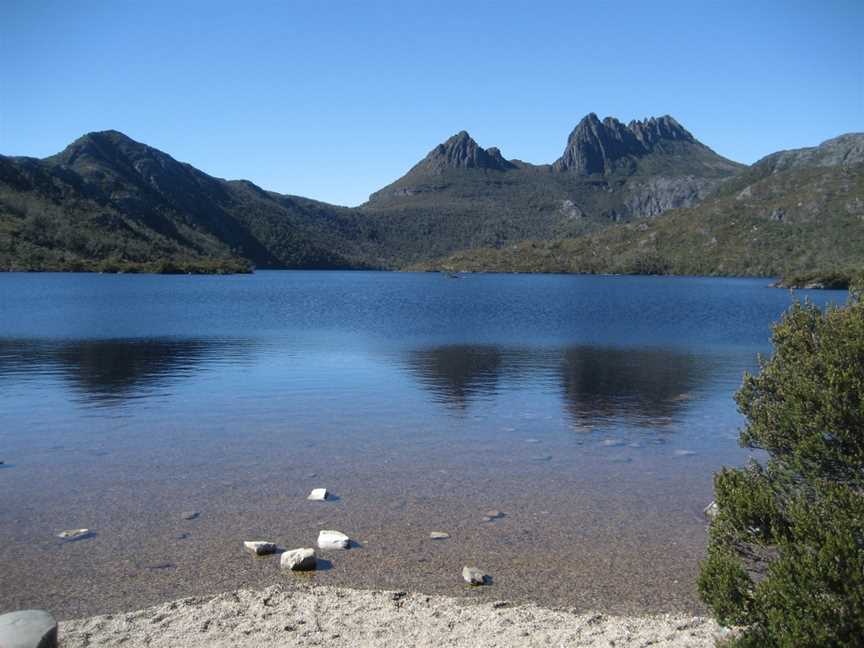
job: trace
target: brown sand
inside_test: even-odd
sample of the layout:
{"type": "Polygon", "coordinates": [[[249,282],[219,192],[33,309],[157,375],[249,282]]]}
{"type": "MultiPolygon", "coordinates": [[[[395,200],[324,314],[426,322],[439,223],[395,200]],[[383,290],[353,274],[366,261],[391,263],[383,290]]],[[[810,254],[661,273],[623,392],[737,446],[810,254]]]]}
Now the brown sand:
{"type": "Polygon", "coordinates": [[[223,647],[258,648],[298,646],[359,647],[435,646],[498,647],[530,646],[619,647],[636,646],[669,647],[709,647],[722,631],[714,621],[687,615],[635,616],[614,616],[547,609],[532,605],[512,605],[502,601],[470,604],[449,597],[376,590],[368,591],[316,586],[289,589],[279,585],[260,590],[239,590],[212,597],[187,598],[137,611],[64,622],[59,626],[63,648],[80,648],[97,646],[219,648],[223,647]]]}

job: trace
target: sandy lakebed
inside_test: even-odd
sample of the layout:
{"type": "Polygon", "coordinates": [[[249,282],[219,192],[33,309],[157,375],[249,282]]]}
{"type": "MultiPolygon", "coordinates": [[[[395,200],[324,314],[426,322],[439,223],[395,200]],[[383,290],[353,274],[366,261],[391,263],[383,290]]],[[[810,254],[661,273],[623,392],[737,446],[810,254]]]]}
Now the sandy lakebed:
{"type": "Polygon", "coordinates": [[[261,648],[295,646],[492,646],[667,647],[710,647],[724,631],[713,621],[704,617],[672,614],[649,616],[621,616],[577,613],[566,609],[549,609],[530,604],[515,605],[505,601],[469,602],[450,597],[381,590],[361,590],[316,586],[293,588],[276,585],[260,590],[239,590],[211,597],[186,598],[137,611],[66,621],[60,624],[61,645],[65,648],[82,648],[94,646],[220,648],[261,648]]]}

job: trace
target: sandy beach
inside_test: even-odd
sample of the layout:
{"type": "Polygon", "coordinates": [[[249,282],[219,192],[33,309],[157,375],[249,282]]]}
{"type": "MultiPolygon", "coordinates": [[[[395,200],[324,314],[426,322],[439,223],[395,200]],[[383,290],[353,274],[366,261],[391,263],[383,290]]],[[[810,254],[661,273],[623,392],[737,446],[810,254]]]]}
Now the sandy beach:
{"type": "Polygon", "coordinates": [[[81,648],[94,646],[216,648],[259,648],[295,646],[369,647],[418,646],[534,646],[625,647],[629,646],[682,647],[711,647],[721,630],[713,620],[688,615],[624,616],[578,613],[499,601],[484,603],[468,603],[449,597],[380,590],[368,591],[316,586],[289,589],[278,585],[261,590],[239,590],[211,597],[186,598],[133,612],[99,616],[60,623],[61,644],[66,648],[81,648]]]}

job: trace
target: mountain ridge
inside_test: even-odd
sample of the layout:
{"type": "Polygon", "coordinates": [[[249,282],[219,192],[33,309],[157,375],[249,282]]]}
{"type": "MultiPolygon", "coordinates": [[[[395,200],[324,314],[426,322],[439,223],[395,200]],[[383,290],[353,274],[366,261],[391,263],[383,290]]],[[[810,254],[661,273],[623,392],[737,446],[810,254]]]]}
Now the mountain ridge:
{"type": "MultiPolygon", "coordinates": [[[[536,165],[506,159],[496,147],[483,148],[465,131],[460,131],[432,149],[402,177],[371,195],[368,202],[352,209],[265,190],[249,181],[219,179],[113,129],[84,134],[59,152],[44,159],[0,156],[0,269],[94,269],[107,260],[134,268],[162,260],[183,262],[185,267],[214,260],[232,267],[240,260],[264,268],[400,268],[476,248],[502,248],[524,241],[559,241],[598,233],[611,225],[653,219],[670,210],[696,207],[711,196],[738,195],[736,206],[747,205],[746,191],[765,191],[759,180],[798,169],[835,168],[838,161],[859,160],[864,149],[856,134],[841,135],[816,147],[773,153],[749,167],[726,160],[704,145],[671,116],[633,120],[626,125],[611,116],[601,120],[592,112],[575,125],[561,158],[550,164],[536,165]]],[[[801,219],[793,204],[779,218],[801,219]]]]}
{"type": "Polygon", "coordinates": [[[639,274],[764,275],[849,276],[864,267],[864,141],[864,133],[848,133],[815,146],[768,155],[720,187],[709,198],[694,207],[669,210],[655,219],[619,224],[581,236],[550,241],[524,241],[514,246],[465,250],[440,259],[411,266],[417,270],[639,274]]]}

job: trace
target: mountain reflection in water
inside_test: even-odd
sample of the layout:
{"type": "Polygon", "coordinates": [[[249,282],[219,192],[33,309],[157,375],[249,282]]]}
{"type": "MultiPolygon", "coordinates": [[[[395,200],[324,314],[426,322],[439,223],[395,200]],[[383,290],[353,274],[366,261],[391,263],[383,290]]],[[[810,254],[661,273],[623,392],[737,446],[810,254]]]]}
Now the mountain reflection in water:
{"type": "Polygon", "coordinates": [[[91,405],[119,404],[128,399],[144,397],[213,365],[242,362],[244,357],[253,345],[247,340],[162,338],[155,339],[55,341],[35,340],[0,340],[0,385],[5,380],[23,380],[50,377],[62,378],[79,400],[91,405]]]}
{"type": "Polygon", "coordinates": [[[691,393],[710,380],[715,364],[711,358],[669,349],[623,348],[579,346],[557,349],[523,349],[484,345],[450,345],[410,351],[405,360],[406,369],[424,389],[429,391],[434,401],[464,411],[472,402],[496,396],[505,383],[509,388],[558,385],[567,413],[576,425],[589,425],[614,417],[626,417],[642,423],[655,425],[664,423],[684,407],[691,393]]]}

